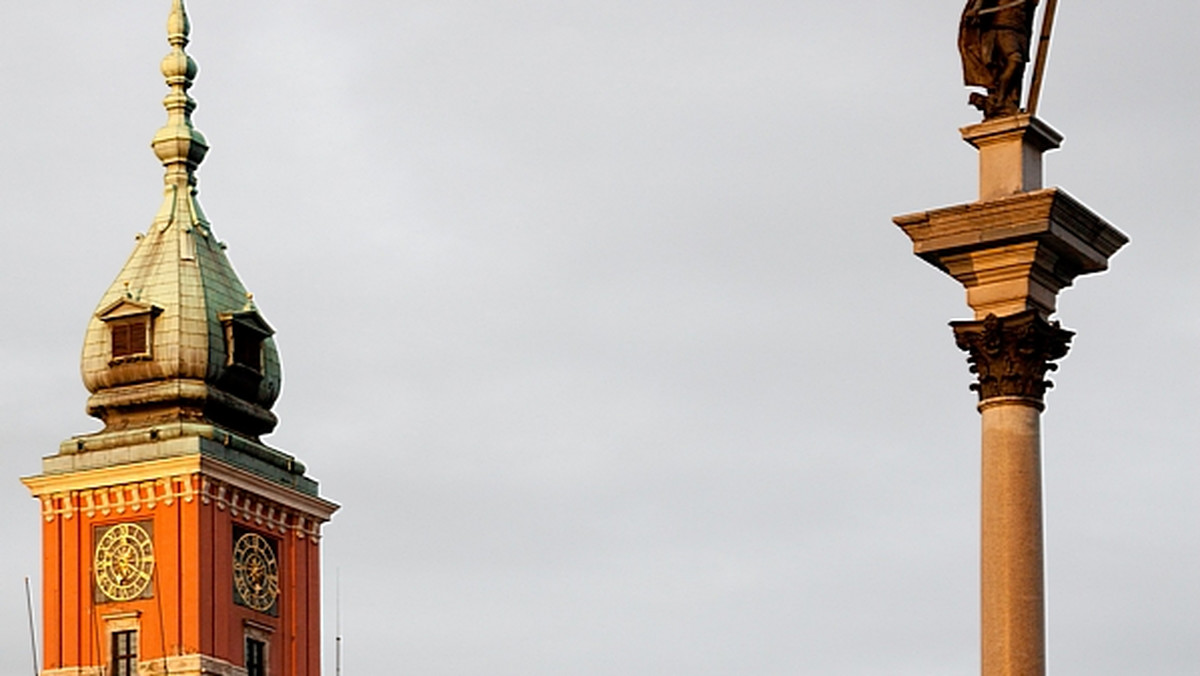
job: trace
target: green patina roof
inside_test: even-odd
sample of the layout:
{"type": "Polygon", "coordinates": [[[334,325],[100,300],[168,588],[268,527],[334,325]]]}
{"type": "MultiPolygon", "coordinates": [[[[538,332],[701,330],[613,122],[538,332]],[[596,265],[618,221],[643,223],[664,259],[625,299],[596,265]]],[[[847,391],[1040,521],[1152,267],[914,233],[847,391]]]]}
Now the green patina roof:
{"type": "MultiPolygon", "coordinates": [[[[60,456],[93,453],[113,457],[114,448],[167,436],[201,436],[213,441],[223,459],[277,481],[307,488],[311,480],[298,481],[305,469],[293,458],[263,445],[258,437],[273,430],[278,420],[270,410],[279,395],[282,371],[272,332],[232,266],[198,202],[196,171],[208,151],[207,140],[192,124],[191,116],[196,104],[188,92],[199,69],[185,50],[190,29],[182,0],[174,0],[167,27],[171,51],[160,64],[170,91],[163,102],[168,114],[167,122],[156,134],[151,145],[165,168],[163,202],[149,230],[140,237],[131,255],[102,298],[88,324],[81,363],[83,380],[90,393],[88,413],[106,422],[104,431],[64,441],[60,456]],[[110,324],[143,317],[149,326],[146,354],[114,357],[110,324]],[[243,340],[261,350],[261,361],[250,369],[230,357],[231,340],[243,340]]],[[[75,465],[84,460],[78,458],[58,465],[75,465]]]]}

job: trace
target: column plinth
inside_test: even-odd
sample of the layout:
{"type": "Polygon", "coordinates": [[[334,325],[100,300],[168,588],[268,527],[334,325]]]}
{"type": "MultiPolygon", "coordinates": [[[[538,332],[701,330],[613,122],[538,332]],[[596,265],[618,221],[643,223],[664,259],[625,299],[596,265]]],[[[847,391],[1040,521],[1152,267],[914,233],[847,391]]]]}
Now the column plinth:
{"type": "Polygon", "coordinates": [[[1060,188],[1050,188],[998,199],[968,203],[895,217],[894,221],[912,241],[914,254],[961,282],[977,320],[992,314],[1004,316],[1035,308],[1045,318],[1054,313],[1058,293],[1080,275],[1107,270],[1109,258],[1129,240],[1126,236],[1060,188]]]}
{"type": "Polygon", "coordinates": [[[1061,147],[1062,136],[1045,122],[1028,114],[994,119],[960,129],[963,139],[979,150],[979,194],[982,201],[1038,190],[1043,188],[1042,153],[1061,147]]]}

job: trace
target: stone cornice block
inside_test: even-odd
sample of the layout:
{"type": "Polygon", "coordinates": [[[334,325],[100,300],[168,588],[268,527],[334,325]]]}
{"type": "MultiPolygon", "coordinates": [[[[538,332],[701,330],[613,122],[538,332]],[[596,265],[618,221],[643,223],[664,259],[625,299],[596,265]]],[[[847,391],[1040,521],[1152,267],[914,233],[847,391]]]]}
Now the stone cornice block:
{"type": "Polygon", "coordinates": [[[1019,135],[1021,140],[1041,152],[1059,148],[1063,140],[1063,135],[1041,119],[1023,113],[1015,116],[994,119],[961,128],[960,132],[964,140],[973,146],[980,149],[988,146],[1006,142],[1014,134],[1019,135]]]}
{"type": "Polygon", "coordinates": [[[1106,270],[1109,258],[1128,242],[1128,237],[1061,189],[1052,188],[991,200],[981,201],[896,217],[894,221],[912,239],[915,254],[958,280],[967,289],[968,303],[980,318],[993,314],[1003,316],[1034,308],[1046,318],[1054,312],[1057,293],[1080,275],[1106,270]]]}

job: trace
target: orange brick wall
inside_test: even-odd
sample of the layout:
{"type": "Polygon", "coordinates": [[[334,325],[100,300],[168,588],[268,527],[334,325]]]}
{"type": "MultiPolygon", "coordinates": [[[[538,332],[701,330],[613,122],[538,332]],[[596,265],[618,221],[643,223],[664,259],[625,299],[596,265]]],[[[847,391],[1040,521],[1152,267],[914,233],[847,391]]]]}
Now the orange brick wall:
{"type": "Polygon", "coordinates": [[[245,621],[271,628],[269,667],[272,676],[320,676],[319,543],[295,530],[268,530],[243,511],[235,518],[224,504],[203,499],[197,494],[148,507],[96,510],[91,515],[77,508],[72,515],[56,515],[43,523],[43,577],[44,663],[46,669],[103,665],[107,657],[104,615],[139,612],[141,661],[177,655],[203,654],[242,666],[245,621]],[[151,598],[120,602],[95,603],[93,564],[95,527],[130,521],[152,521],[155,564],[151,598]],[[276,617],[234,604],[232,556],[234,523],[277,542],[280,590],[276,617]]]}

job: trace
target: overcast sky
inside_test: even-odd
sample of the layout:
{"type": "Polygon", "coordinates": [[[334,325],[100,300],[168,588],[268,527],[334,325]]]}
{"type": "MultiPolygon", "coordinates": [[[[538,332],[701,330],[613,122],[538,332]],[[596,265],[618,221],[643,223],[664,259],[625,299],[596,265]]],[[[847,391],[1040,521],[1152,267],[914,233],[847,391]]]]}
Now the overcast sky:
{"type": "MultiPolygon", "coordinates": [[[[450,676],[958,675],[978,672],[978,418],[966,363],[946,322],[971,317],[959,284],[918,259],[891,216],[975,199],[976,155],[956,130],[979,119],[961,85],[955,38],[961,1],[479,0],[191,0],[198,125],[213,147],[200,172],[201,202],[277,337],[285,372],[278,431],[266,441],[301,458],[341,510],[325,529],[325,672],[333,674],[335,570],[340,570],[345,675],[450,676]]],[[[1044,421],[1050,671],[1058,676],[1195,675],[1200,664],[1200,132],[1200,4],[1192,0],[1063,0],[1040,112],[1067,140],[1047,161],[1047,176],[1133,238],[1106,274],[1083,278],[1061,295],[1058,319],[1079,334],[1057,374],[1044,421]]],[[[0,275],[8,301],[0,348],[0,509],[0,675],[29,673],[22,576],[39,572],[38,507],[18,481],[69,436],[93,429],[77,367],[87,318],[160,204],[161,168],[147,144],[163,121],[166,0],[6,2],[0,13],[0,275]]]]}

